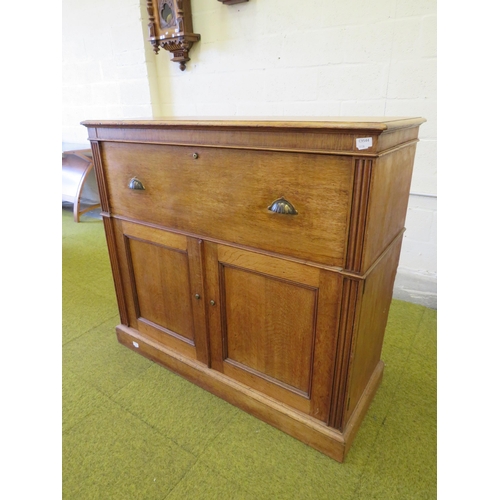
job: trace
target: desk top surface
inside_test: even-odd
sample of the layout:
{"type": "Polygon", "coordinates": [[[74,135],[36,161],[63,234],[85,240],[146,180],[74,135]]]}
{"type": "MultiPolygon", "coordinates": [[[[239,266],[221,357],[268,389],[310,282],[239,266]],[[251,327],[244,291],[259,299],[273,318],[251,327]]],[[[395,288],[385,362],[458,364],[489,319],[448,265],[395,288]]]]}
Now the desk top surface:
{"type": "Polygon", "coordinates": [[[184,127],[259,128],[272,128],[352,130],[371,130],[381,132],[404,128],[419,126],[427,120],[420,117],[230,117],[224,118],[220,117],[208,118],[186,117],[166,117],[164,118],[153,118],[122,120],[86,120],[80,123],[87,127],[122,127],[126,128],[147,127],[159,128],[184,127]]]}

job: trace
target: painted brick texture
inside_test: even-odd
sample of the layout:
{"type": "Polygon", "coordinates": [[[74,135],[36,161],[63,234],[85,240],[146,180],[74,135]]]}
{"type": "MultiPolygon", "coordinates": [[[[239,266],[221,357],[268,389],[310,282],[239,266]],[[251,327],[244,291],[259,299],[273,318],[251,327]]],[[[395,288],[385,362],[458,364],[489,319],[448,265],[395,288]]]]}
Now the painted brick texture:
{"type": "Polygon", "coordinates": [[[76,0],[63,0],[62,87],[63,123],[63,143],[86,144],[86,130],[78,124],[85,119],[97,118],[99,119],[152,116],[152,103],[149,78],[146,64],[148,55],[144,41],[142,17],[142,7],[138,0],[90,0],[83,2],[76,0]]]}

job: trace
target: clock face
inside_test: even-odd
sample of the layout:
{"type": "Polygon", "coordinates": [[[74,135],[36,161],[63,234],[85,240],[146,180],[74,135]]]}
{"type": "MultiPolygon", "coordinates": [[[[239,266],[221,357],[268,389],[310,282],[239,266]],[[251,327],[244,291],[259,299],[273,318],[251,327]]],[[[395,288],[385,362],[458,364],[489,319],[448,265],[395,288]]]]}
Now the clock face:
{"type": "Polygon", "coordinates": [[[164,21],[168,24],[170,24],[173,18],[172,10],[171,9],[167,3],[166,2],[163,6],[161,13],[161,16],[164,21]]]}
{"type": "Polygon", "coordinates": [[[172,27],[176,25],[176,22],[174,13],[173,0],[159,0],[159,6],[160,28],[164,29],[172,27]]]}

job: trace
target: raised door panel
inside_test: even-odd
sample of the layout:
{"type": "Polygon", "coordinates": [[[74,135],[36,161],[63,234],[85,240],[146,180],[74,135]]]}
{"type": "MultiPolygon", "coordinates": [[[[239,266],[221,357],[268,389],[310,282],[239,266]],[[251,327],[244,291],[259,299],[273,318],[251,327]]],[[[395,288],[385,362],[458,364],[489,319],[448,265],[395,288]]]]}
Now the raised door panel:
{"type": "Polygon", "coordinates": [[[337,275],[314,267],[226,246],[207,243],[206,263],[207,269],[208,297],[213,297],[209,317],[211,340],[211,360],[213,368],[240,382],[323,421],[328,419],[334,368],[331,360],[336,340],[337,328],[339,280],[337,275]]]}
{"type": "Polygon", "coordinates": [[[222,269],[225,318],[223,340],[225,361],[257,374],[304,396],[309,396],[311,388],[311,366],[317,304],[317,289],[296,283],[291,283],[278,278],[225,265],[222,269]]]}
{"type": "Polygon", "coordinates": [[[138,320],[165,330],[169,331],[171,335],[177,335],[194,345],[194,326],[190,301],[189,266],[187,252],[140,240],[129,237],[128,242],[130,265],[133,276],[138,320]]]}
{"type": "Polygon", "coordinates": [[[130,326],[164,344],[177,350],[190,357],[208,362],[204,306],[201,297],[203,288],[201,264],[202,242],[188,237],[123,221],[114,221],[119,228],[118,253],[127,306],[128,318],[130,326]]]}

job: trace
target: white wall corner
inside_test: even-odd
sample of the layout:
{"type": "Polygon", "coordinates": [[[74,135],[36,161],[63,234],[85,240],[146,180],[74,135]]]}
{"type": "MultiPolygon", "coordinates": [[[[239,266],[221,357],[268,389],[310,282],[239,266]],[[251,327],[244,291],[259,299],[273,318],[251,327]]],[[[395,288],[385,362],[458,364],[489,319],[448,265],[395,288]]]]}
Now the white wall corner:
{"type": "Polygon", "coordinates": [[[424,273],[400,267],[397,272],[393,293],[393,298],[404,301],[419,304],[433,309],[437,309],[437,275],[433,273],[424,273]]]}

